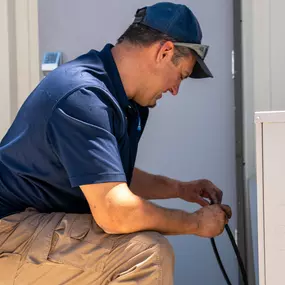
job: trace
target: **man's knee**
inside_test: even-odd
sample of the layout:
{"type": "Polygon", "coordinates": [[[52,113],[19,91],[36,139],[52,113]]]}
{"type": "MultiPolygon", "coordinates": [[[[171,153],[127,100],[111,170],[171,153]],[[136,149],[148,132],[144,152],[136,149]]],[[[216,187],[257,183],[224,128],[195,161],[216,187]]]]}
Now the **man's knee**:
{"type": "Polygon", "coordinates": [[[166,237],[161,234],[157,232],[151,231],[144,231],[146,232],[141,232],[136,234],[136,236],[132,240],[137,241],[148,245],[148,246],[153,248],[153,250],[157,255],[162,260],[166,259],[174,263],[175,257],[174,251],[172,246],[166,237]]]}

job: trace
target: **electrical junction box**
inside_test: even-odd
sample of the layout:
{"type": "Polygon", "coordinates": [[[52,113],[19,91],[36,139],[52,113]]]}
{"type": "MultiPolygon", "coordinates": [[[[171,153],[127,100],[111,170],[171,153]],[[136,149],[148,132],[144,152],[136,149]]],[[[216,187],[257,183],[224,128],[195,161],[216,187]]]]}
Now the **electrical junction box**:
{"type": "Polygon", "coordinates": [[[255,112],[256,134],[256,149],[257,183],[258,215],[258,244],[259,266],[259,285],[281,285],[285,284],[284,276],[285,270],[285,111],[273,111],[269,112],[255,112]]]}
{"type": "Polygon", "coordinates": [[[41,69],[44,75],[45,75],[50,72],[57,68],[58,66],[62,64],[62,53],[60,52],[46,52],[43,57],[41,67],[41,69]]]}

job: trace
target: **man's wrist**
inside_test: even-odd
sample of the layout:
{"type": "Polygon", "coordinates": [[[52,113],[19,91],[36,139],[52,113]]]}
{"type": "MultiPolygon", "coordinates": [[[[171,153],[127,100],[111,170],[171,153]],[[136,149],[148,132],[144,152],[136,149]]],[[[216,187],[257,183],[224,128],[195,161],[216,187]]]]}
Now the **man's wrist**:
{"type": "Polygon", "coordinates": [[[194,235],[197,234],[199,226],[198,218],[196,213],[190,213],[186,212],[185,214],[186,218],[185,228],[186,230],[186,234],[194,235]]]}
{"type": "Polygon", "coordinates": [[[173,179],[166,177],[165,178],[166,182],[169,188],[173,194],[172,193],[172,198],[180,198],[181,181],[173,179]]]}
{"type": "Polygon", "coordinates": [[[166,177],[166,176],[157,175],[153,175],[154,179],[154,185],[159,185],[164,189],[163,193],[166,194],[167,197],[162,197],[165,198],[179,198],[180,196],[181,181],[166,177]]]}
{"type": "Polygon", "coordinates": [[[177,194],[178,198],[185,199],[186,197],[186,201],[188,196],[189,198],[189,195],[197,186],[196,179],[196,181],[185,182],[179,181],[178,180],[177,189],[177,194]]]}
{"type": "Polygon", "coordinates": [[[173,186],[175,198],[180,198],[181,196],[181,188],[182,182],[178,180],[174,180],[173,182],[173,186]]]}

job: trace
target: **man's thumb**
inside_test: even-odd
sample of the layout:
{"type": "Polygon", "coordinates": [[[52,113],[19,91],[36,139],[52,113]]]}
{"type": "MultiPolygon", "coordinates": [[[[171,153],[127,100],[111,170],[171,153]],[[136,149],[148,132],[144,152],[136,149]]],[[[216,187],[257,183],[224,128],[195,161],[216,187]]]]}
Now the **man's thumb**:
{"type": "Polygon", "coordinates": [[[206,200],[201,197],[199,197],[197,203],[203,207],[210,205],[210,203],[206,200]]]}

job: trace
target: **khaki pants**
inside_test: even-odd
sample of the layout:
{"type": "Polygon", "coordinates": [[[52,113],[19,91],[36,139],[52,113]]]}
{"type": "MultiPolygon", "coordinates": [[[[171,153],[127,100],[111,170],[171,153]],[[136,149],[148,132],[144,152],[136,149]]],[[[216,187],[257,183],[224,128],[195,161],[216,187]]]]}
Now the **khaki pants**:
{"type": "Polygon", "coordinates": [[[94,220],[90,214],[40,213],[32,209],[27,209],[27,211],[9,216],[0,220],[0,285],[49,285],[68,284],[73,285],[98,284],[112,284],[169,285],[173,284],[174,256],[173,250],[167,239],[157,232],[148,231],[124,235],[111,235],[104,233],[94,220]]]}

